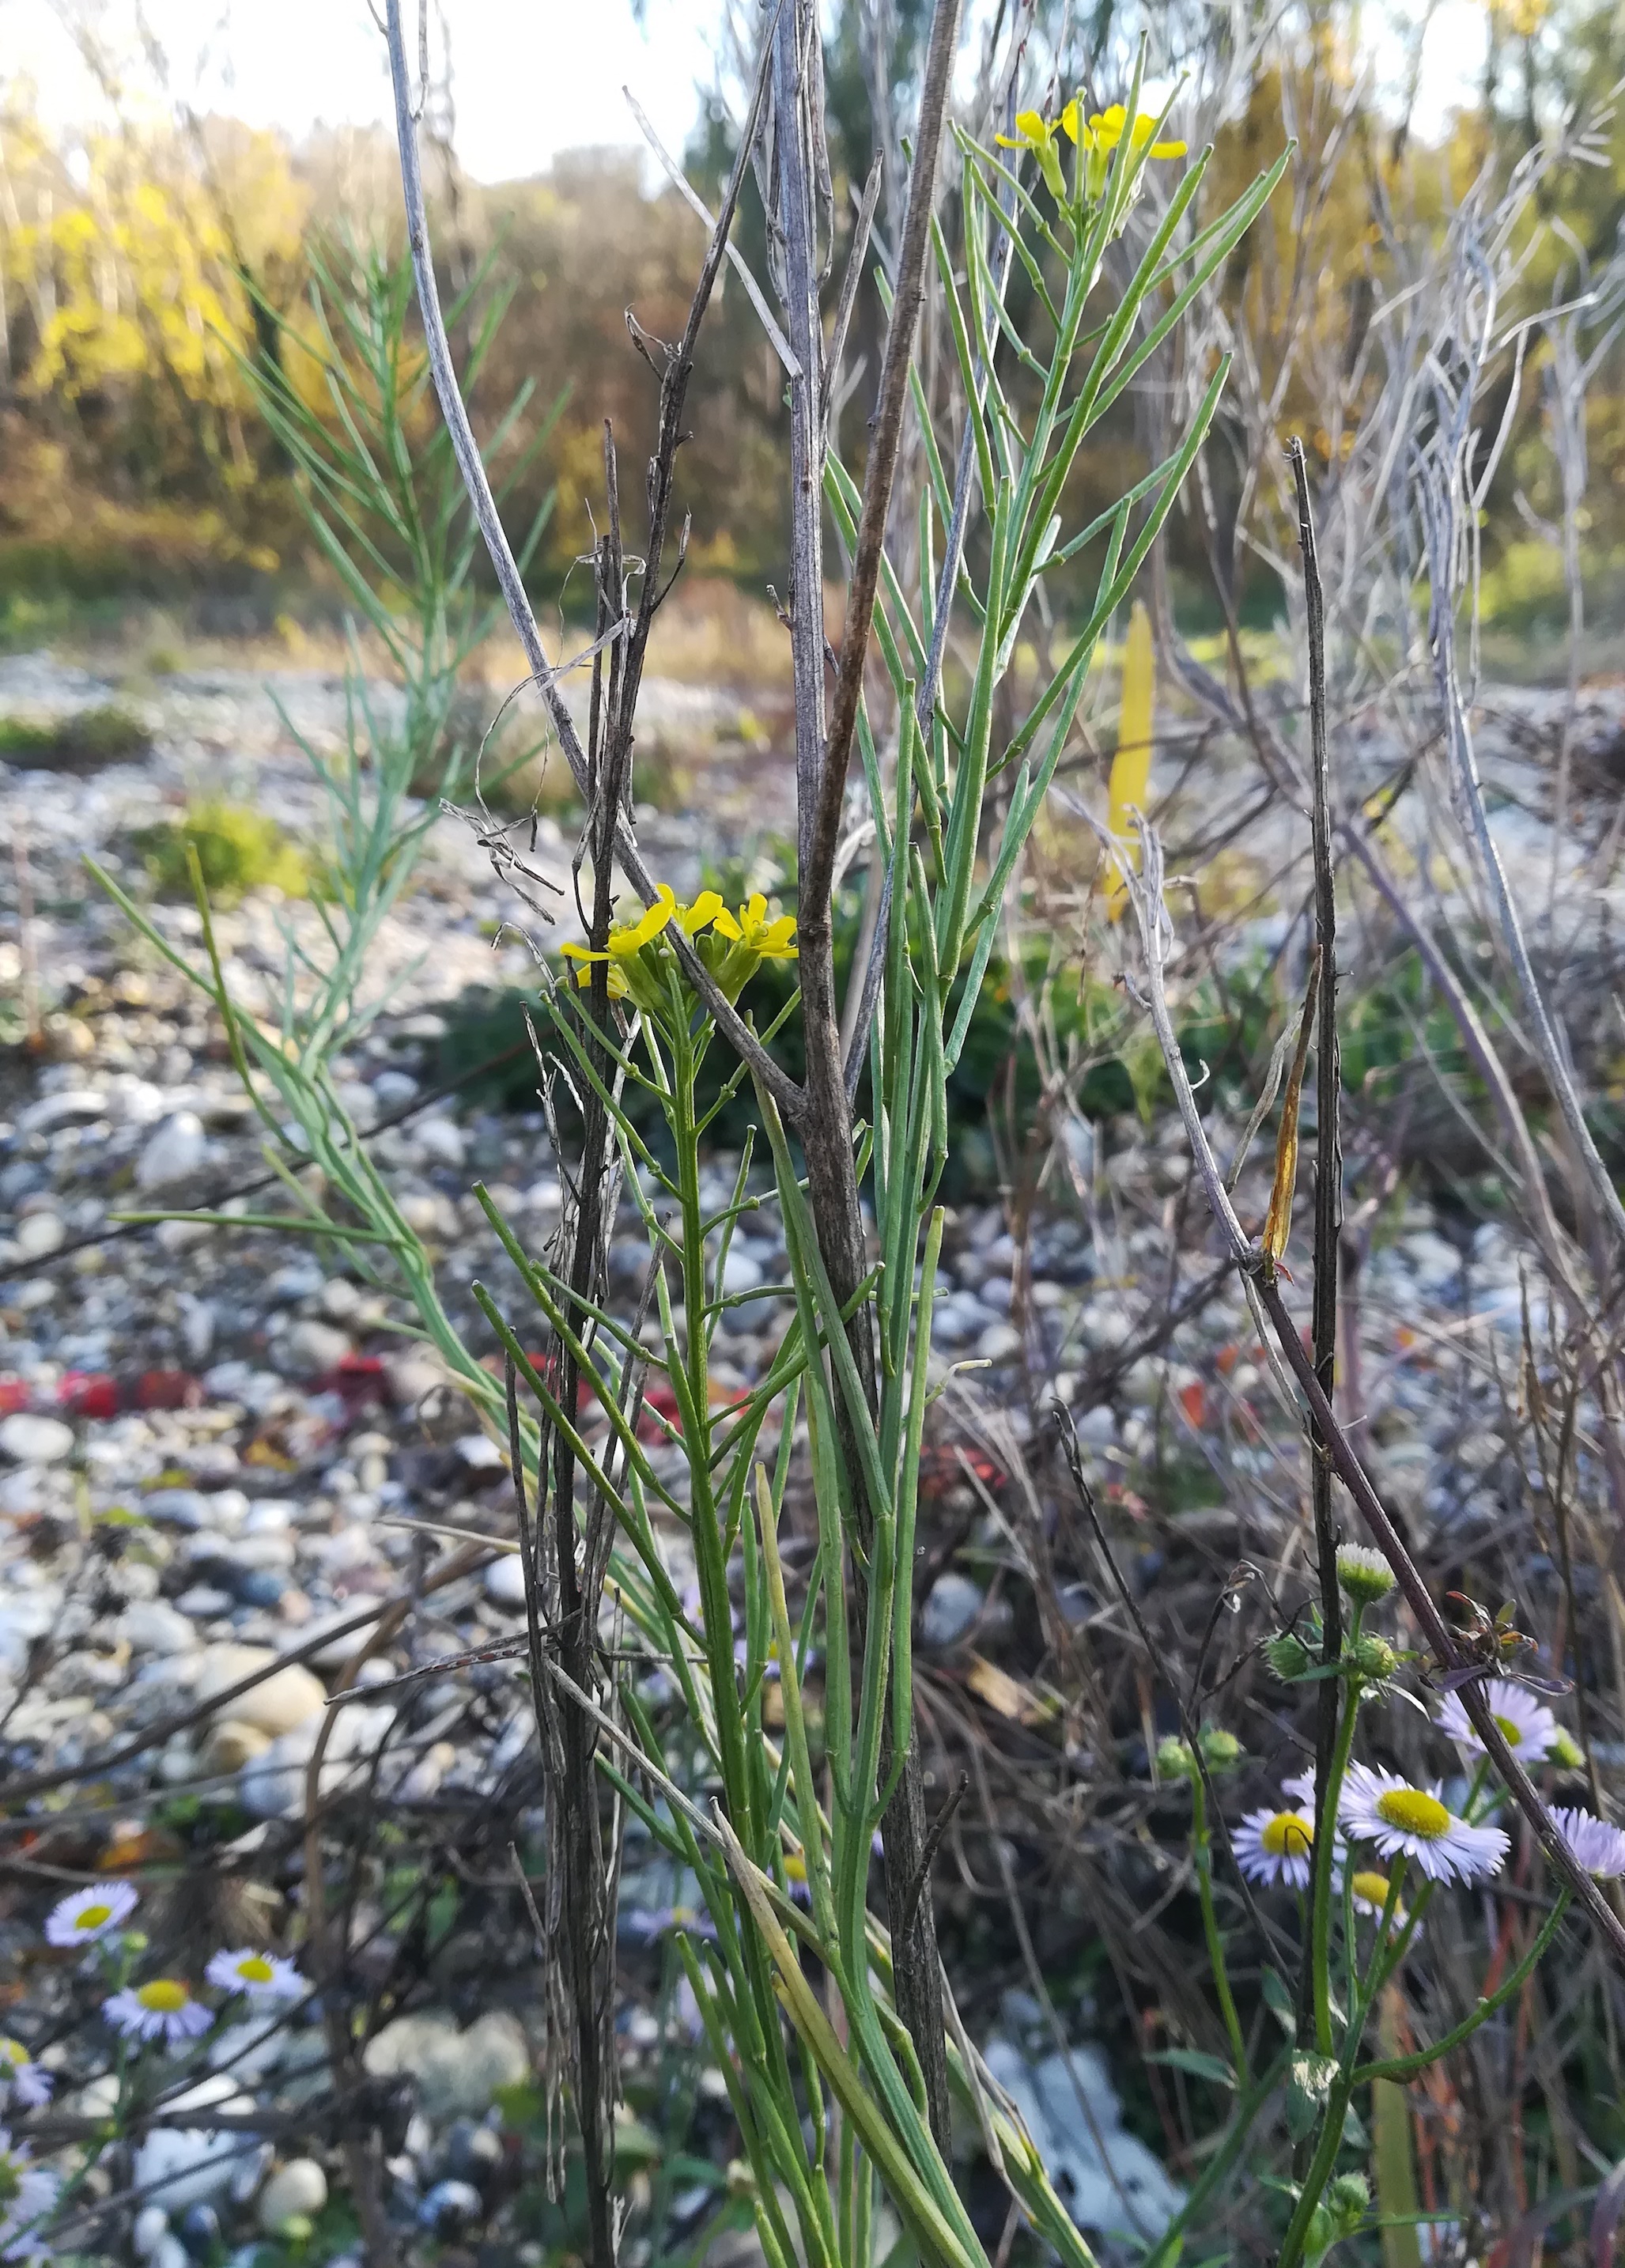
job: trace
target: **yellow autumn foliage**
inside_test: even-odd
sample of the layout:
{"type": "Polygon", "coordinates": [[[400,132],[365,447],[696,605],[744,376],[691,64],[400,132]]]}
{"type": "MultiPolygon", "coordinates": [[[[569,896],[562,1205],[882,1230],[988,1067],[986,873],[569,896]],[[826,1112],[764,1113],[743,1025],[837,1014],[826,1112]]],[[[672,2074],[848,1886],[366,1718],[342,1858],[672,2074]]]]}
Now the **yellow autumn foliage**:
{"type": "MultiPolygon", "coordinates": [[[[1155,660],[1150,617],[1143,601],[1135,601],[1125,643],[1117,748],[1109,777],[1107,827],[1122,856],[1137,867],[1137,850],[1130,837],[1134,814],[1147,808],[1153,755],[1155,660]]],[[[1115,862],[1108,865],[1106,884],[1107,910],[1113,920],[1119,918],[1126,901],[1127,885],[1115,862]]]]}
{"type": "Polygon", "coordinates": [[[149,394],[149,416],[175,424],[200,408],[235,422],[250,406],[236,357],[254,342],[253,310],[238,270],[244,261],[256,273],[299,262],[308,202],[279,137],[236,127],[216,128],[207,164],[172,129],[92,136],[72,170],[56,162],[36,128],[13,120],[4,138],[11,208],[0,235],[0,271],[33,312],[31,352],[18,377],[24,395],[74,402],[149,394]]]}

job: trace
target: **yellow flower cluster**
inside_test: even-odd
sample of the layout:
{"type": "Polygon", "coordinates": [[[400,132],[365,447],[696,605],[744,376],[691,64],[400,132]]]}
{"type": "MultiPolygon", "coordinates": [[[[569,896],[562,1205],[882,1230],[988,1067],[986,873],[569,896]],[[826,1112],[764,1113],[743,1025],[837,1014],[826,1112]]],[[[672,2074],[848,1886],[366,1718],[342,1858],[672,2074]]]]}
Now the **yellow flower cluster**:
{"type": "Polygon", "coordinates": [[[660,884],[655,902],[632,922],[611,929],[601,952],[571,941],[562,946],[563,954],[579,965],[576,982],[584,989],[592,983],[592,963],[606,962],[610,998],[632,998],[638,1006],[658,1012],[665,1005],[669,952],[662,936],[673,923],[695,943],[701,958],[730,1002],[735,1000],[762,961],[796,960],[795,917],[771,915],[765,895],[754,894],[732,912],[716,890],[705,890],[688,905],[680,903],[668,885],[660,884]]]}
{"type": "Polygon", "coordinates": [[[1097,203],[1103,194],[1111,157],[1128,133],[1133,155],[1163,159],[1186,156],[1188,145],[1182,139],[1152,139],[1158,122],[1154,116],[1140,112],[1130,124],[1124,105],[1117,104],[1085,119],[1078,99],[1073,98],[1055,121],[1047,122],[1038,111],[1025,111],[1017,115],[1015,136],[997,136],[1001,147],[1031,150],[1038,159],[1044,180],[1059,203],[1065,207],[1070,202],[1055,142],[1062,131],[1081,153],[1080,202],[1097,203]]]}

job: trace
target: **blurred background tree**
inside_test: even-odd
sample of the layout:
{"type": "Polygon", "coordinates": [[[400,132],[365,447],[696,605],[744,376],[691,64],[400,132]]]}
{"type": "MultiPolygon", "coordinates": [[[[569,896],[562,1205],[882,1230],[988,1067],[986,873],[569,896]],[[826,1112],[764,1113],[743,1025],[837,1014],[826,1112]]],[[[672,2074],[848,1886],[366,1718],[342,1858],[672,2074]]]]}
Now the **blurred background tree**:
{"type": "MultiPolygon", "coordinates": [[[[263,620],[337,604],[322,566],[305,551],[285,463],[256,410],[242,358],[279,351],[277,315],[298,335],[314,252],[340,232],[398,246],[398,194],[388,143],[365,132],[322,133],[298,145],[172,99],[156,48],[140,103],[90,47],[113,116],[92,134],[52,135],[23,85],[0,99],[0,606],[28,612],[50,597],[232,595],[263,620]]],[[[1329,453],[1360,415],[1359,344],[1385,286],[1392,232],[1434,231],[1482,167],[1504,176],[1575,105],[1603,101],[1625,68],[1625,24],[1615,7],[1490,0],[1482,79],[1432,141],[1413,128],[1426,15],[1377,34],[1359,9],[1312,0],[1266,22],[1259,9],[1159,11],[1153,29],[1159,70],[1189,72],[1188,105],[1220,144],[1206,191],[1216,208],[1290,131],[1300,140],[1295,182],[1224,277],[1224,317],[1245,350],[1244,385],[1276,431],[1305,431],[1329,453]]],[[[489,415],[529,378],[537,405],[571,389],[565,412],[515,495],[522,514],[556,484],[559,504],[535,571],[540,597],[587,607],[571,564],[589,544],[606,415],[634,463],[648,443],[654,392],[628,337],[626,313],[660,337],[678,328],[702,240],[700,223],[651,165],[621,147],[571,151],[534,179],[483,185],[457,170],[448,135],[440,141],[437,232],[451,287],[489,259],[489,289],[515,298],[483,379],[489,415]]],[[[690,563],[757,593],[784,581],[783,499],[775,472],[785,408],[777,373],[744,293],[729,282],[705,333],[681,499],[695,513],[690,563]]],[[[1598,366],[1580,434],[1555,432],[1539,364],[1557,350],[1544,334],[1525,374],[1511,442],[1515,478],[1485,535],[1490,600],[1562,612],[1562,566],[1553,537],[1577,446],[1587,457],[1585,573],[1605,600],[1625,544],[1625,390],[1604,310],[1585,335],[1598,366]]],[[[922,0],[835,0],[827,25],[831,263],[841,273],[860,190],[877,156],[883,170],[874,247],[883,263],[896,224],[903,159],[894,130],[877,151],[872,119],[909,115],[926,14],[922,0]]],[[[1246,434],[1259,430],[1234,398],[1204,453],[1201,498],[1170,532],[1176,602],[1187,615],[1268,620],[1276,602],[1246,434]]],[[[1625,124],[1613,117],[1593,155],[1552,182],[1528,247],[1522,285],[1531,311],[1607,283],[1625,187],[1625,124]]],[[[1112,99],[1141,18],[1111,0],[1074,12],[1042,0],[1028,46],[1027,85],[1112,99]]],[[[1142,397],[1079,463],[1069,506],[1082,511],[1154,443],[1155,403],[1142,397]]],[[[711,191],[730,156],[739,49],[722,43],[718,84],[682,158],[702,195],[711,191]]],[[[879,294],[865,282],[848,351],[842,446],[858,455],[882,325],[879,294]]],[[[740,218],[741,247],[761,273],[770,251],[754,191],[740,218]]],[[[989,63],[961,103],[984,115],[996,99],[989,63]]],[[[925,339],[926,382],[943,363],[925,339]]]]}

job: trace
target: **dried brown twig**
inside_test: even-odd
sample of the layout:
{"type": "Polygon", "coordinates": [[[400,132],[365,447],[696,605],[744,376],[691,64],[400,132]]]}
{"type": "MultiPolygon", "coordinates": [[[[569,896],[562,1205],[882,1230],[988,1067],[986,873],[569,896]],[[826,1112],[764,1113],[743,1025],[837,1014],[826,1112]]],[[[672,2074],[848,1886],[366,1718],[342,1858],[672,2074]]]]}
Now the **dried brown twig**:
{"type": "MultiPolygon", "coordinates": [[[[517,635],[577,787],[591,806],[593,790],[589,761],[547,657],[514,555],[501,520],[461,394],[442,315],[430,247],[409,77],[401,24],[401,0],[388,0],[386,18],[401,166],[410,247],[429,360],[436,393],[470,501],[517,635]]],[[[714,982],[679,924],[672,927],[671,940],[688,979],[724,1035],[788,1115],[798,1121],[805,1103],[800,1088],[771,1057],[714,982]]],[[[750,119],[707,252],[684,340],[675,352],[674,401],[680,409],[698,328],[715,282],[761,120],[766,72],[755,87],[750,119]]],[[[657,902],[658,890],[624,814],[616,814],[614,845],[621,867],[647,905],[657,902]]],[[[658,558],[651,556],[643,601],[656,587],[658,558]]]]}
{"type": "MultiPolygon", "coordinates": [[[[1455,1636],[1445,1622],[1413,1558],[1333,1410],[1277,1284],[1264,1273],[1260,1252],[1239,1223],[1207,1136],[1175,1034],[1166,994],[1165,965],[1172,925],[1165,903],[1165,868],[1161,843],[1153,827],[1140,821],[1140,870],[1127,876],[1144,954],[1147,1005],[1208,1204],[1238,1270],[1253,1285],[1338,1473],[1378,1547],[1382,1550],[1429,1646],[1444,1668],[1462,1667],[1455,1636]]],[[[1555,1870],[1568,1882],[1621,1962],[1625,1964],[1625,1927],[1596,1882],[1575,1860],[1538,1791],[1510,1747],[1480,1685],[1470,1681],[1460,1689],[1460,1699],[1483,1748],[1555,1870]]]]}
{"type": "MultiPolygon", "coordinates": [[[[1322,1396],[1329,1407],[1335,1394],[1340,1241],[1342,1207],[1336,950],[1336,898],[1331,836],[1323,601],[1306,468],[1301,441],[1294,438],[1289,453],[1296,487],[1306,607],[1312,782],[1312,828],[1316,958],[1319,969],[1316,1091],[1317,1133],[1312,1275],[1312,1360],[1322,1396]]],[[[1321,1607],[1321,1665],[1328,1671],[1342,1657],[1342,1602],[1336,1572],[1329,1445],[1318,1416],[1312,1410],[1310,1422],[1312,1506],[1321,1607]]],[[[1313,1896],[1322,1933],[1329,1901],[1334,1838],[1327,1815],[1341,1706],[1350,1706],[1335,1675],[1321,1678],[1317,1700],[1313,1896]]],[[[1299,2038],[1306,2046],[1312,2036],[1314,1933],[1305,1946],[1298,2007],[1299,2038]]]]}

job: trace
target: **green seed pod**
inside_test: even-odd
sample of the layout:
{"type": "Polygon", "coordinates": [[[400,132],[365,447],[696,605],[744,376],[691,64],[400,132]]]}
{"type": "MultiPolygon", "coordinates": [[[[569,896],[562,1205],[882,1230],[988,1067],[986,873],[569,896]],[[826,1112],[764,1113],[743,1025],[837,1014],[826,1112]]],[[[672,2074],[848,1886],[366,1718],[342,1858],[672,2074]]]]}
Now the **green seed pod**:
{"type": "Polygon", "coordinates": [[[1203,1759],[1211,1771],[1219,1772],[1234,1769],[1245,1756],[1243,1746],[1234,1734],[1224,1727],[1205,1727],[1201,1730],[1200,1740],[1203,1759]]]}
{"type": "Polygon", "coordinates": [[[1364,1682],[1374,1684],[1381,1683],[1393,1675],[1400,1666],[1400,1656],[1387,1641],[1374,1634],[1363,1634],[1353,1646],[1346,1650],[1345,1658],[1364,1682]]]}
{"type": "Polygon", "coordinates": [[[1302,1639],[1291,1630],[1278,1633],[1265,1643],[1263,1651],[1271,1671],[1281,1682],[1289,1683],[1302,1677],[1315,1666],[1315,1659],[1302,1639]]]}

